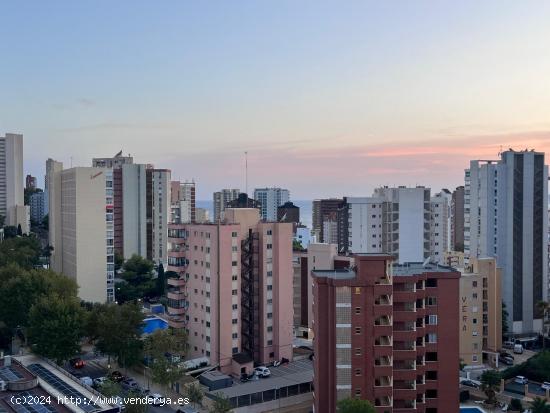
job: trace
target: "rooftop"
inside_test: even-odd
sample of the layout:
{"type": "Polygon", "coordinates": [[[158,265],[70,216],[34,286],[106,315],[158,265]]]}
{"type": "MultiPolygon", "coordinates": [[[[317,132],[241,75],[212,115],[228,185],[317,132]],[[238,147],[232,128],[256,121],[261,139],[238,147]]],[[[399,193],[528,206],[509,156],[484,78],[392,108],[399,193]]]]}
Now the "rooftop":
{"type": "Polygon", "coordinates": [[[227,398],[232,398],[285,387],[299,385],[305,383],[311,383],[313,380],[313,362],[309,360],[300,360],[276,367],[269,367],[271,373],[270,377],[244,383],[236,382],[230,387],[210,392],[211,395],[215,395],[220,394],[227,398]]]}
{"type": "Polygon", "coordinates": [[[312,270],[313,275],[319,277],[330,278],[340,280],[344,280],[351,279],[355,278],[356,274],[354,270],[348,269],[336,269],[332,270],[312,270]]]}
{"type": "Polygon", "coordinates": [[[449,273],[458,271],[454,267],[447,266],[431,263],[425,264],[421,262],[409,262],[401,264],[393,264],[392,267],[394,276],[407,276],[420,274],[428,272],[442,272],[449,273]]]}

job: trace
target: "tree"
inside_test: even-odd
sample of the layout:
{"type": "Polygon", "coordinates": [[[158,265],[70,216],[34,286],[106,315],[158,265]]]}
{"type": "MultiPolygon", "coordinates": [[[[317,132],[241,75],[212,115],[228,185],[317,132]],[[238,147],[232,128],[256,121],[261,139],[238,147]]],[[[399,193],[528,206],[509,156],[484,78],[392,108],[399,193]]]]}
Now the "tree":
{"type": "Polygon", "coordinates": [[[156,284],[153,278],[153,270],[154,266],[153,262],[137,255],[134,255],[124,263],[122,267],[123,271],[120,273],[120,277],[123,281],[116,284],[116,296],[117,302],[122,303],[155,296],[156,292],[156,284]]]}
{"type": "Polygon", "coordinates": [[[167,279],[166,276],[162,262],[158,267],[157,272],[156,291],[158,296],[164,296],[166,292],[167,279]]]}
{"type": "Polygon", "coordinates": [[[337,402],[337,409],[339,413],[375,413],[375,410],[372,404],[367,400],[360,399],[354,398],[346,398],[337,402]]]}
{"type": "Polygon", "coordinates": [[[510,402],[510,409],[516,411],[522,412],[523,410],[522,404],[521,400],[516,398],[512,398],[510,402]]]}
{"type": "Polygon", "coordinates": [[[231,404],[227,398],[223,396],[224,395],[220,393],[216,393],[215,396],[214,402],[212,406],[209,410],[209,413],[225,413],[230,412],[232,408],[231,404]]]}
{"type": "MultiPolygon", "coordinates": [[[[25,268],[33,268],[40,263],[41,246],[39,241],[35,236],[21,237],[14,237],[9,238],[8,236],[0,245],[0,267],[3,267],[10,263],[14,263],[25,268]]],[[[11,227],[5,227],[5,229],[11,227]]]]}
{"type": "Polygon", "coordinates": [[[0,228],[3,228],[5,223],[5,216],[1,215],[0,216],[0,228]]]}
{"type": "Polygon", "coordinates": [[[28,337],[35,351],[41,355],[54,360],[59,364],[61,364],[80,352],[80,340],[82,337],[83,311],[76,299],[68,298],[63,298],[56,295],[51,295],[43,298],[31,307],[29,318],[28,337]]]}
{"type": "Polygon", "coordinates": [[[193,403],[193,407],[202,406],[202,402],[204,395],[203,391],[202,390],[199,385],[195,384],[191,384],[193,385],[188,386],[187,391],[188,397],[190,402],[193,403]]]}
{"type": "Polygon", "coordinates": [[[111,380],[105,380],[101,385],[99,389],[100,392],[105,396],[109,397],[120,396],[122,393],[122,387],[117,383],[111,380]]]}
{"type": "Polygon", "coordinates": [[[86,334],[90,337],[95,339],[96,348],[103,353],[116,358],[118,363],[123,366],[131,366],[139,363],[142,355],[142,343],[140,339],[142,333],[143,321],[144,317],[140,307],[136,304],[132,303],[127,303],[122,305],[110,304],[99,305],[93,309],[86,322],[86,334]]]}
{"type": "Polygon", "coordinates": [[[0,298],[0,320],[3,320],[8,328],[13,331],[19,326],[26,327],[29,325],[29,315],[31,307],[45,297],[51,295],[55,295],[62,298],[75,298],[77,295],[77,285],[74,280],[67,277],[48,270],[38,269],[27,269],[12,263],[0,268],[0,298]]]}
{"type": "Polygon", "coordinates": [[[509,331],[508,322],[508,320],[509,314],[506,308],[506,305],[503,301],[502,303],[502,333],[504,337],[509,331]]]}
{"type": "Polygon", "coordinates": [[[488,404],[495,404],[496,400],[496,391],[499,389],[501,381],[501,376],[499,372],[495,370],[487,370],[482,373],[480,380],[481,382],[481,388],[485,393],[488,399],[488,404]]]}
{"type": "Polygon", "coordinates": [[[538,397],[532,401],[530,406],[531,410],[532,413],[550,413],[550,405],[547,404],[546,400],[538,397]]]}
{"type": "Polygon", "coordinates": [[[43,218],[41,224],[44,230],[49,230],[49,214],[46,214],[43,218]]]}
{"type": "Polygon", "coordinates": [[[13,226],[4,226],[4,239],[6,239],[15,238],[17,235],[17,227],[13,226]]]}
{"type": "Polygon", "coordinates": [[[116,251],[115,252],[114,256],[115,264],[115,272],[118,273],[118,272],[122,267],[124,263],[124,259],[123,255],[116,251]]]}
{"type": "Polygon", "coordinates": [[[541,301],[537,302],[536,307],[539,313],[542,317],[543,322],[542,343],[542,348],[544,351],[545,347],[545,337],[548,333],[547,329],[548,321],[548,316],[550,312],[550,303],[547,301],[541,301]]]}
{"type": "Polygon", "coordinates": [[[153,381],[163,386],[170,386],[181,378],[185,373],[185,369],[179,366],[179,361],[185,354],[187,346],[187,337],[185,331],[180,329],[176,330],[169,329],[165,330],[157,330],[148,336],[144,342],[144,352],[150,367],[153,381]]]}

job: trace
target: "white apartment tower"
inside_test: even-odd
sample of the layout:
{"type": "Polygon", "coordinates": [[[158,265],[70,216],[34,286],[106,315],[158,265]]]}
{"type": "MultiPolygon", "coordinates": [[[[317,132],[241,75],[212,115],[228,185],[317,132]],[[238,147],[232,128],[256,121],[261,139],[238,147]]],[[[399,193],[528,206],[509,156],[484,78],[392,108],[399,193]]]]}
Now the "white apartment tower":
{"type": "Polygon", "coordinates": [[[261,203],[261,219],[265,221],[270,221],[277,222],[277,208],[290,200],[289,190],[280,188],[259,188],[254,190],[254,199],[261,203]]]}
{"type": "Polygon", "coordinates": [[[0,135],[0,215],[4,217],[6,225],[16,226],[21,225],[23,233],[28,233],[30,228],[29,215],[29,208],[24,206],[23,156],[23,136],[19,134],[13,134],[9,133],[2,137],[0,135]]]}
{"type": "Polygon", "coordinates": [[[51,259],[51,268],[74,279],[79,287],[79,296],[83,301],[98,302],[107,302],[114,301],[114,268],[113,187],[112,170],[87,167],[77,167],[64,170],[61,163],[48,158],[47,165],[47,176],[50,217],[49,244],[54,247],[51,259]]]}
{"type": "Polygon", "coordinates": [[[542,330],[542,319],[536,308],[537,303],[542,300],[547,300],[548,292],[548,169],[544,161],[544,153],[524,150],[520,152],[509,150],[502,153],[500,160],[475,160],[470,162],[470,168],[465,171],[464,243],[466,260],[470,257],[477,258],[496,257],[498,267],[502,268],[502,295],[508,311],[511,331],[515,333],[538,332],[542,330]]]}
{"type": "Polygon", "coordinates": [[[213,197],[213,207],[214,217],[213,222],[219,222],[222,218],[222,214],[226,207],[229,202],[235,200],[239,197],[240,191],[239,189],[223,189],[220,191],[214,192],[213,197]]]}
{"type": "Polygon", "coordinates": [[[431,211],[430,220],[430,261],[443,264],[445,253],[452,250],[451,245],[450,229],[451,227],[451,213],[452,193],[445,189],[431,197],[431,203],[430,207],[431,211]]]}

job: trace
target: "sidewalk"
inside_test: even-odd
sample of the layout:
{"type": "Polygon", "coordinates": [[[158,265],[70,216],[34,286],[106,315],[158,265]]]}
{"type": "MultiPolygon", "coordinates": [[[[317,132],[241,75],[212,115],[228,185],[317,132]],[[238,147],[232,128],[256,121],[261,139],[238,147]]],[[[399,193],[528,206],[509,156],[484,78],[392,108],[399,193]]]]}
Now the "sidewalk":
{"type": "MultiPolygon", "coordinates": [[[[117,370],[132,378],[144,389],[149,389],[150,393],[158,393],[175,401],[178,399],[188,397],[180,385],[180,393],[178,393],[173,389],[163,387],[158,384],[153,382],[149,376],[141,373],[135,369],[119,367],[115,360],[111,360],[110,367],[110,371],[117,370]]],[[[100,359],[88,362],[90,363],[94,363],[105,369],[108,369],[108,358],[105,358],[100,359]]],[[[170,409],[171,411],[175,411],[179,409],[193,407],[192,404],[178,406],[176,405],[165,405],[163,409],[170,409]]],[[[204,408],[195,408],[195,410],[201,413],[206,413],[209,411],[204,408]]],[[[189,383],[195,380],[189,377],[189,383]]]]}

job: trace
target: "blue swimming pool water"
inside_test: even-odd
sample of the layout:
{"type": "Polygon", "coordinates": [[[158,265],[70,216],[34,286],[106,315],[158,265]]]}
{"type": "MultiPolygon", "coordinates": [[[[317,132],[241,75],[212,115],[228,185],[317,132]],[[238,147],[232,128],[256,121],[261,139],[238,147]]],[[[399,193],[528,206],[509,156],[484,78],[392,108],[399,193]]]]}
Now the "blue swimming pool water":
{"type": "Polygon", "coordinates": [[[484,410],[481,409],[477,407],[460,407],[460,413],[484,413],[484,410]]]}
{"type": "Polygon", "coordinates": [[[153,318],[149,318],[144,320],[145,326],[144,324],[143,330],[142,328],[143,333],[149,334],[153,332],[158,329],[164,329],[168,328],[168,323],[160,318],[154,317],[153,318]]]}

